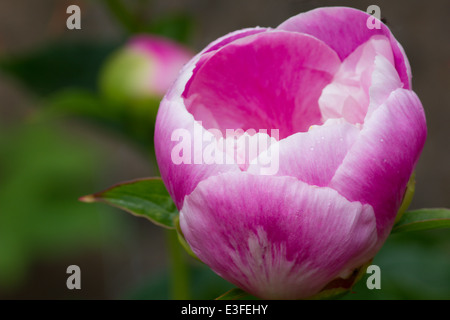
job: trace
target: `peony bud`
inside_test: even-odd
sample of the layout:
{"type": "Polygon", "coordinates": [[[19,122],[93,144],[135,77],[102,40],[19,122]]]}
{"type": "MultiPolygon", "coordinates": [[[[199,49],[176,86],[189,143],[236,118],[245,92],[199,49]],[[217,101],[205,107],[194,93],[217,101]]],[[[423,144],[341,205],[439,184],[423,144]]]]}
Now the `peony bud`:
{"type": "Polygon", "coordinates": [[[426,122],[423,108],[419,99],[411,89],[411,70],[404,51],[386,26],[380,22],[380,28],[367,28],[368,14],[359,10],[340,7],[318,9],[294,16],[276,28],[255,28],[236,31],[211,43],[187,64],[161,103],[155,128],[155,148],[162,179],[180,211],[180,226],[185,238],[195,255],[219,275],[257,297],[272,299],[299,299],[312,297],[335,287],[345,279],[355,280],[362,266],[371,260],[384,243],[391,230],[405,194],[406,187],[426,140],[426,122]],[[275,170],[266,170],[268,163],[276,160],[275,170]]]}
{"type": "Polygon", "coordinates": [[[188,49],[168,39],[151,35],[139,35],[131,38],[125,46],[114,53],[105,64],[100,76],[100,88],[104,96],[110,101],[116,104],[126,105],[127,104],[139,104],[140,102],[152,99],[160,100],[177,76],[184,64],[188,62],[192,55],[188,49]]]}

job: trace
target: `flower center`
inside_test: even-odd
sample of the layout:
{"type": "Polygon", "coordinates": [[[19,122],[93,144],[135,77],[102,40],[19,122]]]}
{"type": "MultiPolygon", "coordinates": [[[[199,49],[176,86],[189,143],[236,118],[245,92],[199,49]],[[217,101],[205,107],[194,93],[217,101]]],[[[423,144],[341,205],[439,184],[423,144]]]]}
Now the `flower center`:
{"type": "Polygon", "coordinates": [[[352,124],[363,124],[366,116],[387,99],[388,95],[395,89],[400,86],[400,80],[394,66],[394,58],[388,37],[377,35],[371,38],[365,43],[361,45],[343,61],[338,71],[334,76],[333,81],[325,87],[319,100],[319,106],[324,121],[331,119],[343,119],[352,124]]]}
{"type": "Polygon", "coordinates": [[[258,130],[265,129],[269,132],[273,129],[279,129],[279,138],[282,139],[297,132],[306,132],[313,125],[323,124],[322,116],[318,101],[324,87],[331,82],[340,65],[340,61],[336,53],[322,42],[313,37],[298,33],[281,31],[268,31],[240,39],[228,44],[216,51],[204,55],[197,64],[192,77],[183,94],[184,101],[188,111],[207,129],[220,129],[224,135],[227,129],[258,130]]]}

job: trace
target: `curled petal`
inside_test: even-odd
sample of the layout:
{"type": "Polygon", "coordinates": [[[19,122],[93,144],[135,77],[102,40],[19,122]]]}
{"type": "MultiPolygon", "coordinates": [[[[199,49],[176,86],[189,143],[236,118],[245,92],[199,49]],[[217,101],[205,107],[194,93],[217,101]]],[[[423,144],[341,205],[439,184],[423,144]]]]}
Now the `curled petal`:
{"type": "Polygon", "coordinates": [[[211,43],[187,63],[181,70],[178,79],[172,87],[167,93],[167,97],[171,99],[181,96],[183,92],[189,84],[189,80],[193,75],[196,71],[196,66],[200,64],[205,60],[203,56],[209,56],[216,51],[222,47],[235,40],[251,35],[259,33],[264,32],[271,29],[258,27],[256,28],[248,28],[240,30],[235,31],[221,37],[211,43]]]}
{"type": "Polygon", "coordinates": [[[228,34],[216,40],[211,43],[198,54],[191,62],[196,67],[192,70],[192,74],[190,76],[190,80],[185,83],[183,87],[181,92],[178,92],[178,94],[189,89],[191,83],[193,78],[196,74],[200,67],[212,56],[220,49],[230,43],[241,38],[264,32],[265,32],[271,29],[267,28],[263,28],[257,27],[255,28],[247,28],[235,31],[228,34]]]}
{"type": "Polygon", "coordinates": [[[402,84],[396,71],[393,66],[385,57],[381,56],[377,56],[375,59],[375,66],[373,74],[372,72],[371,86],[369,90],[370,101],[367,112],[365,120],[367,122],[372,113],[388,99],[391,93],[400,88],[402,88],[402,84]]]}
{"type": "Polygon", "coordinates": [[[354,124],[358,123],[362,124],[370,108],[370,113],[385,101],[390,93],[396,89],[403,86],[393,65],[393,56],[388,37],[377,35],[371,37],[368,41],[361,45],[344,60],[334,77],[332,82],[324,88],[319,100],[319,104],[324,120],[331,118],[344,118],[349,122],[354,124]]]}

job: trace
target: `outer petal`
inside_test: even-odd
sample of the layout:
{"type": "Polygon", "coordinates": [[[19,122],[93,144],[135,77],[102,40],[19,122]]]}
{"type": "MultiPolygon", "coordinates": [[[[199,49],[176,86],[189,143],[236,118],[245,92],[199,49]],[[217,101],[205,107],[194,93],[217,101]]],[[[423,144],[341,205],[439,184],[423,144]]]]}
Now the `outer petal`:
{"type": "Polygon", "coordinates": [[[300,132],[281,140],[276,144],[272,144],[270,149],[261,154],[255,163],[249,167],[248,172],[256,174],[266,173],[266,172],[281,176],[290,176],[312,185],[321,186],[327,186],[345,157],[348,151],[356,140],[360,131],[357,127],[344,121],[334,120],[330,120],[322,126],[314,126],[307,132],[300,132]]]}
{"type": "Polygon", "coordinates": [[[387,36],[390,40],[395,62],[395,66],[404,85],[404,88],[409,89],[411,86],[411,73],[409,63],[403,49],[393,36],[388,28],[381,22],[381,29],[369,29],[367,26],[367,21],[370,15],[365,12],[356,9],[344,7],[329,7],[317,9],[292,17],[276,28],[278,29],[306,33],[314,36],[328,44],[331,48],[335,50],[342,61],[360,45],[365,42],[371,37],[378,34],[387,36]]]}
{"type": "Polygon", "coordinates": [[[312,187],[291,177],[258,176],[245,173],[229,173],[203,180],[186,199],[180,214],[180,225],[185,237],[196,255],[219,275],[250,293],[262,298],[277,299],[299,299],[308,297],[318,292],[328,283],[336,277],[346,275],[352,270],[373,257],[373,249],[376,242],[376,230],[374,214],[371,207],[357,202],[349,202],[332,189],[312,187]]]}
{"type": "Polygon", "coordinates": [[[184,94],[187,107],[196,120],[201,120],[207,128],[232,129],[279,129],[281,138],[300,131],[307,131],[310,125],[321,123],[321,114],[317,102],[324,87],[328,84],[339,67],[340,61],[336,53],[321,41],[311,36],[297,33],[280,31],[268,31],[236,40],[225,46],[210,56],[199,66],[184,94]]]}
{"type": "MultiPolygon", "coordinates": [[[[214,175],[229,171],[240,170],[236,164],[193,164],[194,160],[200,156],[207,145],[198,146],[198,137],[201,136],[211,137],[202,126],[194,120],[193,116],[188,112],[182,98],[182,94],[196,71],[197,65],[204,55],[209,55],[227,44],[243,37],[267,31],[267,29],[261,28],[250,28],[233,32],[222,37],[213,42],[188,62],[181,71],[177,79],[167,93],[160,105],[155,127],[155,151],[160,173],[165,185],[176,204],[179,209],[181,208],[185,195],[191,193],[200,181],[214,175]],[[179,143],[176,141],[172,141],[172,135],[175,131],[180,129],[185,130],[191,134],[189,142],[192,148],[191,153],[192,159],[191,164],[175,164],[172,160],[172,150],[179,143]],[[196,137],[193,136],[195,131],[196,137]],[[197,146],[196,151],[193,149],[197,146]]],[[[222,150],[217,150],[218,154],[222,150]]]]}
{"type": "MultiPolygon", "coordinates": [[[[205,140],[211,141],[215,138],[208,132],[187,112],[181,99],[177,101],[165,98],[161,103],[156,124],[155,133],[155,150],[159,169],[161,176],[170,195],[179,209],[182,207],[183,200],[185,196],[191,193],[199,182],[211,176],[230,171],[240,171],[238,165],[234,164],[233,160],[227,162],[227,155],[219,156],[224,159],[223,164],[212,163],[207,165],[203,158],[204,150],[211,144],[202,143],[203,137],[209,137],[205,140]],[[182,152],[176,151],[184,156],[184,152],[189,153],[188,160],[178,163],[174,161],[174,152],[182,144],[186,146],[182,152]]],[[[222,154],[222,150],[216,147],[215,154],[222,154]]]]}
{"type": "Polygon", "coordinates": [[[403,89],[398,89],[393,92],[385,103],[373,112],[371,116],[365,124],[360,136],[351,149],[331,181],[329,186],[336,190],[350,201],[359,201],[372,205],[375,211],[379,238],[381,245],[389,233],[400,205],[408,181],[424,145],[426,137],[426,122],[423,107],[414,92],[403,89]]]}

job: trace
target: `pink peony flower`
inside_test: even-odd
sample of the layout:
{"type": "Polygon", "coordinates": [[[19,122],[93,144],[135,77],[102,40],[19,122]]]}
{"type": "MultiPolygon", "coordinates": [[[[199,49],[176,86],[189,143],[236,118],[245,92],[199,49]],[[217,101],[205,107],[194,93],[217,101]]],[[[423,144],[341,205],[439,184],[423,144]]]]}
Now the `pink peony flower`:
{"type": "Polygon", "coordinates": [[[403,49],[383,23],[380,29],[368,29],[367,24],[368,14],[352,8],[334,7],[318,9],[294,16],[276,28],[253,28],[233,32],[211,43],[188,63],[161,103],[155,129],[155,147],[162,179],[180,211],[180,227],[193,252],[219,275],[246,291],[261,298],[276,299],[300,299],[310,297],[318,293],[334,280],[349,277],[354,270],[371,260],[389,235],[409,180],[426,139],[426,121],[421,102],[411,88],[411,70],[403,49]],[[252,151],[247,148],[251,141],[267,142],[252,151]],[[268,167],[269,159],[277,164],[268,167]]]}

